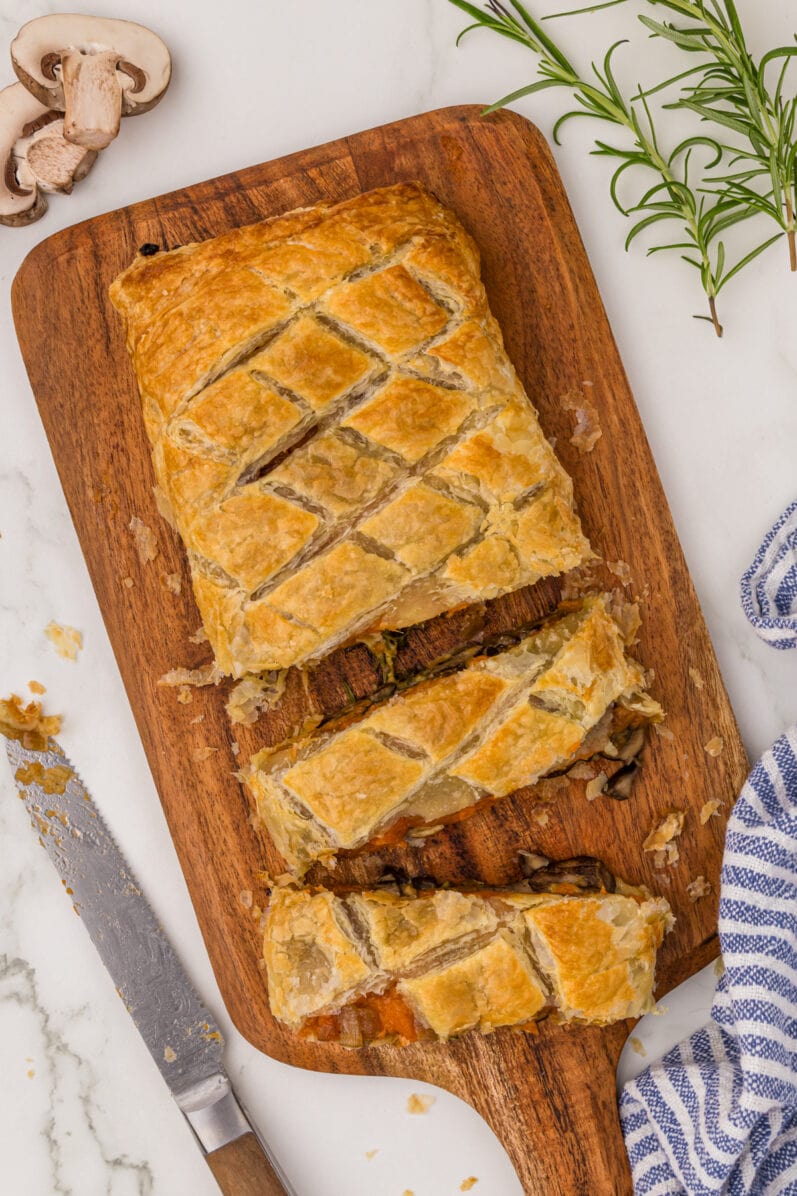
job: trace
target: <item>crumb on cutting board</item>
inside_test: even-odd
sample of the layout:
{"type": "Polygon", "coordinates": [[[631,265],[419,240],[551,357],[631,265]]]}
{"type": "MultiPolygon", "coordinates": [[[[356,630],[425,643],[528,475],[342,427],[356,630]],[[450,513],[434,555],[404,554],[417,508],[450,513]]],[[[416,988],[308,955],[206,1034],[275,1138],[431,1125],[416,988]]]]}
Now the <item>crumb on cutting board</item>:
{"type": "Polygon", "coordinates": [[[177,701],[181,704],[190,704],[193,700],[193,693],[191,687],[187,685],[183,685],[178,688],[177,701]]]}
{"type": "Polygon", "coordinates": [[[208,642],[208,637],[206,632],[204,626],[200,626],[197,630],[188,637],[190,643],[200,644],[208,642]]]}
{"type": "Polygon", "coordinates": [[[714,757],[718,757],[724,749],[724,740],[719,736],[715,736],[705,744],[704,749],[709,756],[714,757]]]}
{"type": "Polygon", "coordinates": [[[691,903],[695,903],[703,897],[709,894],[712,890],[711,882],[707,881],[703,875],[699,875],[691,883],[686,886],[686,891],[691,903]]]}
{"type": "Polygon", "coordinates": [[[719,809],[724,803],[718,799],[710,799],[702,806],[699,817],[701,825],[705,825],[711,817],[719,816],[719,809]]]}
{"type": "Polygon", "coordinates": [[[132,534],[135,547],[142,566],[155,560],[158,555],[158,549],[155,535],[151,528],[137,516],[133,516],[128,526],[132,534]]]}
{"type": "Polygon", "coordinates": [[[698,690],[702,690],[704,688],[705,682],[699,670],[691,666],[688,671],[690,679],[698,690]]]}
{"type": "Polygon", "coordinates": [[[191,754],[194,761],[198,763],[205,761],[211,756],[218,751],[218,748],[211,746],[205,745],[193,749],[191,754]]]}
{"type": "Polygon", "coordinates": [[[200,687],[219,684],[223,677],[215,661],[194,669],[182,668],[175,668],[162,675],[158,681],[158,686],[175,687],[191,686],[200,687]]]}
{"type": "Polygon", "coordinates": [[[79,653],[83,646],[83,637],[81,632],[72,626],[59,624],[51,620],[45,628],[45,634],[55,648],[58,655],[65,659],[76,661],[79,653]]]}
{"type": "MultiPolygon", "coordinates": [[[[561,405],[564,410],[572,412],[575,417],[575,425],[573,433],[569,439],[571,444],[582,454],[590,453],[602,435],[597,409],[582,391],[574,390],[562,396],[561,405]]],[[[592,382],[583,382],[582,387],[592,387],[592,382]]]]}
{"type": "Polygon", "coordinates": [[[182,576],[178,573],[170,573],[168,574],[161,574],[161,583],[164,589],[176,596],[180,595],[182,591],[182,576]]]}
{"type": "Polygon", "coordinates": [[[673,810],[666,814],[648,835],[643,843],[643,851],[654,853],[654,865],[658,870],[668,866],[673,866],[679,861],[680,855],[678,847],[675,841],[682,833],[685,819],[685,811],[673,810]]]}
{"type": "Polygon", "coordinates": [[[122,586],[128,589],[134,587],[134,580],[131,576],[126,576],[121,579],[122,586]]]}
{"type": "Polygon", "coordinates": [[[426,1114],[435,1102],[436,1098],[430,1095],[413,1093],[407,1098],[406,1111],[411,1114],[426,1114]]]}
{"type": "Polygon", "coordinates": [[[623,586],[631,585],[632,580],[632,576],[630,567],[627,562],[619,559],[615,561],[606,561],[607,567],[620,581],[623,586]]]}

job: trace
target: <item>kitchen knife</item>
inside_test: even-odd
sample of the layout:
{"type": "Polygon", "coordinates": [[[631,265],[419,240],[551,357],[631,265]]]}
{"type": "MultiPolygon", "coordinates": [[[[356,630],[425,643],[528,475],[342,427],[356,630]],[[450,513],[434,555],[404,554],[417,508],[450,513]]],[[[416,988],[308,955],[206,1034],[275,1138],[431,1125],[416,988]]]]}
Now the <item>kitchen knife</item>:
{"type": "Polygon", "coordinates": [[[212,1016],[198,996],[100,814],[70,761],[51,738],[43,751],[24,746],[20,739],[6,737],[7,750],[17,785],[42,843],[162,1076],[191,1127],[224,1196],[296,1196],[272,1154],[253,1127],[235,1095],[222,1063],[223,1039],[212,1016]]]}

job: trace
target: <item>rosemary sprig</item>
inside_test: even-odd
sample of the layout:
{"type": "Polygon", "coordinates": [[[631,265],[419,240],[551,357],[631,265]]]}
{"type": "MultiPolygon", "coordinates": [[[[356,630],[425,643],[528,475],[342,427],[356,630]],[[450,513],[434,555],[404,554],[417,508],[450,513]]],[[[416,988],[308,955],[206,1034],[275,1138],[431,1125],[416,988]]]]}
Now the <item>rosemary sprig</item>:
{"type": "Polygon", "coordinates": [[[772,49],[757,62],[749,50],[734,0],[647,0],[651,5],[665,8],[690,22],[678,25],[641,15],[639,20],[656,35],[668,40],[685,51],[709,54],[709,60],[662,83],[653,90],[658,91],[686,77],[696,75],[698,80],[685,86],[680,97],[665,107],[690,109],[704,121],[716,123],[740,135],[747,142],[746,148],[726,147],[732,154],[730,165],[742,168],[713,178],[711,182],[720,185],[723,193],[771,217],[787,233],[791,270],[797,272],[797,97],[783,94],[789,66],[797,54],[797,45],[772,49]],[[775,70],[773,90],[767,85],[771,67],[775,70]],[[766,188],[763,193],[755,187],[764,179],[766,188]]]}
{"type": "Polygon", "coordinates": [[[466,0],[448,0],[473,20],[460,34],[456,42],[473,29],[481,26],[528,47],[537,57],[538,80],[500,98],[484,112],[492,112],[516,100],[548,88],[566,88],[579,106],[564,113],[556,122],[553,133],[555,141],[564,122],[577,116],[600,120],[618,126],[631,135],[631,146],[625,149],[597,139],[593,153],[620,161],[610,180],[611,199],[622,214],[634,216],[635,222],[626,240],[627,249],[638,234],[660,222],[677,221],[682,229],[680,238],[671,243],[657,245],[648,250],[649,255],[667,249],[679,249],[684,260],[698,270],[711,314],[697,318],[710,320],[718,336],[723,332],[717,313],[717,296],[730,279],[771,243],[769,239],[731,266],[727,262],[724,242],[718,238],[727,229],[753,214],[739,195],[696,192],[689,180],[690,159],[697,148],[707,149],[711,155],[710,166],[718,166],[724,150],[715,139],[701,134],[684,139],[668,155],[660,148],[650,108],[641,88],[632,103],[624,99],[612,70],[612,58],[621,42],[615,43],[604,57],[601,70],[592,63],[592,77],[585,80],[520,0],[487,0],[483,9],[466,0]],[[628,170],[638,167],[651,173],[656,180],[631,207],[623,207],[618,195],[618,183],[628,170]]]}

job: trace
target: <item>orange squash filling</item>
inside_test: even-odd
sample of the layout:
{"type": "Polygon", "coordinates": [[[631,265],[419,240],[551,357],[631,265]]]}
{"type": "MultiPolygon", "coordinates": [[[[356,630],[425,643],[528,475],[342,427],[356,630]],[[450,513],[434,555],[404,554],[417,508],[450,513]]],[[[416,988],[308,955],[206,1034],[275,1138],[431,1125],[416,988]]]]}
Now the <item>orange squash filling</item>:
{"type": "Polygon", "coordinates": [[[360,1023],[364,1046],[384,1038],[398,1038],[404,1043],[413,1043],[420,1039],[422,1032],[411,1009],[394,985],[382,993],[366,993],[349,1004],[339,1013],[318,1015],[308,1018],[300,1030],[300,1037],[323,1042],[345,1042],[352,1022],[360,1023]]]}

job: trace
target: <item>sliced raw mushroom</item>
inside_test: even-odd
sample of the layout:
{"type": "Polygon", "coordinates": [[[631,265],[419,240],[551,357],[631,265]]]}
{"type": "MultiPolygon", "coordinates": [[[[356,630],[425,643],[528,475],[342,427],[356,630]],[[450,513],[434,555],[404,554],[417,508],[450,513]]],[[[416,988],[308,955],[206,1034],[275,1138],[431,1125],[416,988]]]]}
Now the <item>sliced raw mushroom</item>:
{"type": "Polygon", "coordinates": [[[0,225],[22,225],[33,222],[43,215],[47,207],[43,192],[70,192],[74,183],[85,176],[96,158],[96,153],[65,141],[63,134],[63,117],[40,103],[20,82],[0,90],[0,153],[3,165],[3,175],[0,187],[0,225]]]}
{"type": "Polygon", "coordinates": [[[145,112],[158,103],[170,82],[171,64],[168,49],[159,37],[145,27],[132,22],[74,14],[51,14],[34,19],[24,25],[11,46],[12,63],[19,79],[38,100],[49,108],[64,112],[64,135],[69,142],[97,151],[104,148],[118,135],[120,117],[145,112]]]}

